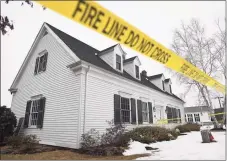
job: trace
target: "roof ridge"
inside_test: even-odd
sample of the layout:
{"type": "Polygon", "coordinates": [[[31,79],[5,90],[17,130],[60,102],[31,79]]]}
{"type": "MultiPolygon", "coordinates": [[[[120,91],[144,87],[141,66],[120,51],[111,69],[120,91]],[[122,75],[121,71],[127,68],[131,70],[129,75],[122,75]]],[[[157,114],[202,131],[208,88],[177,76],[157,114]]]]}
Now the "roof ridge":
{"type": "Polygon", "coordinates": [[[66,36],[70,36],[73,40],[74,39],[79,42],[89,47],[99,51],[100,52],[99,50],[93,47],[78,39],[72,36],[57,28],[53,26],[46,22],[43,23],[45,23],[52,29],[57,30],[59,32],[63,32],[61,33],[68,35],[66,36]]]}

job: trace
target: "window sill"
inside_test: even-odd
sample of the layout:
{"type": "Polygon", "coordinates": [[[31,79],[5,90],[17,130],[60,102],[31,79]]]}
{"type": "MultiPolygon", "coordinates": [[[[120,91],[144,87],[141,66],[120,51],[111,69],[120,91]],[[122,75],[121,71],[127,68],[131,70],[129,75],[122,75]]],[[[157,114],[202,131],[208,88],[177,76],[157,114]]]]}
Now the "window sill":
{"type": "Polygon", "coordinates": [[[37,126],[29,126],[28,129],[37,129],[37,126]]]}
{"type": "Polygon", "coordinates": [[[35,76],[39,75],[43,73],[45,73],[46,69],[45,71],[38,72],[35,74],[33,75],[35,76]]]}

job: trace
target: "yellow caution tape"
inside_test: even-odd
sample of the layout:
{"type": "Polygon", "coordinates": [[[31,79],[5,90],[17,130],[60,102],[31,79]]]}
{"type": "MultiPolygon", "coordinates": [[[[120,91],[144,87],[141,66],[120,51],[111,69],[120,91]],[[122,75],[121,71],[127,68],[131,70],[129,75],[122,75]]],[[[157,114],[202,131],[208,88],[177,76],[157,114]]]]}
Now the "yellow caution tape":
{"type": "Polygon", "coordinates": [[[89,28],[112,39],[133,49],[148,57],[153,59],[178,72],[202,84],[213,88],[220,92],[225,93],[225,86],[218,82],[184,59],[154,40],[144,33],[135,27],[131,25],[121,18],[117,16],[97,3],[93,1],[79,1],[35,1],[42,5],[55,11],[60,14],[89,28]]]}
{"type": "Polygon", "coordinates": [[[226,114],[226,112],[222,112],[222,113],[210,114],[208,115],[210,116],[221,115],[226,114]]]}
{"type": "Polygon", "coordinates": [[[180,120],[182,118],[174,118],[170,119],[161,119],[156,122],[159,124],[168,124],[168,120],[180,120]]]}

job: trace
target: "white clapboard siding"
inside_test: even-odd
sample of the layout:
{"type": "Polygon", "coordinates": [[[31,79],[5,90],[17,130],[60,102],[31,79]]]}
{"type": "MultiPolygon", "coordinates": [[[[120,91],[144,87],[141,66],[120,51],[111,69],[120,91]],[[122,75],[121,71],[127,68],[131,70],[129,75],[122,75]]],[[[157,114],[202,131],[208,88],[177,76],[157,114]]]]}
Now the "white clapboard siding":
{"type": "Polygon", "coordinates": [[[127,62],[129,63],[124,64],[124,70],[133,77],[135,78],[135,66],[133,61],[131,62],[127,62]]]}
{"type": "MultiPolygon", "coordinates": [[[[170,104],[175,105],[183,109],[183,103],[169,96],[167,96],[159,92],[153,90],[147,87],[140,85],[129,80],[123,79],[118,76],[114,76],[113,74],[107,74],[107,72],[100,72],[98,73],[92,68],[88,75],[87,91],[86,112],[85,127],[85,131],[89,131],[90,129],[94,128],[102,133],[103,133],[108,126],[106,121],[110,121],[114,119],[114,94],[119,94],[119,91],[123,92],[127,94],[131,94],[131,98],[140,99],[140,97],[148,98],[149,102],[160,101],[164,101],[165,105],[170,104]]],[[[136,126],[130,125],[128,127],[134,127],[136,126]]]]}
{"type": "Polygon", "coordinates": [[[105,53],[100,56],[101,58],[102,59],[109,65],[113,68],[114,68],[114,51],[106,51],[106,53],[105,53]]]}
{"type": "Polygon", "coordinates": [[[43,129],[29,128],[25,129],[22,131],[26,134],[36,134],[42,143],[47,144],[53,145],[73,148],[77,147],[78,119],[79,96],[80,84],[80,77],[75,75],[71,70],[65,67],[75,61],[67,54],[56,40],[49,34],[41,39],[26,67],[24,72],[21,77],[18,84],[16,86],[18,89],[17,93],[13,96],[11,108],[16,115],[17,119],[25,116],[26,102],[33,96],[41,94],[46,98],[46,102],[43,125],[43,129]],[[35,61],[38,54],[44,50],[48,50],[48,57],[46,71],[40,74],[34,75],[35,61]]]}

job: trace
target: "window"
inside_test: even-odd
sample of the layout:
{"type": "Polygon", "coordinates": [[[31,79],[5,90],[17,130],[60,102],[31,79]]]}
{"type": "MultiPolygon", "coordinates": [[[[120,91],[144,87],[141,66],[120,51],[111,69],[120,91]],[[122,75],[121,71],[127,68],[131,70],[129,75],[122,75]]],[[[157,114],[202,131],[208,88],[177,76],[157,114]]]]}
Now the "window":
{"type": "Polygon", "coordinates": [[[188,122],[193,122],[193,115],[191,114],[187,114],[188,122]]]}
{"type": "Polygon", "coordinates": [[[43,126],[43,122],[45,107],[46,98],[41,96],[36,96],[32,97],[32,100],[28,100],[26,106],[24,121],[24,128],[28,128],[29,126],[33,127],[42,128],[43,126]]]}
{"type": "Polygon", "coordinates": [[[163,79],[162,82],[163,90],[165,90],[164,83],[163,79]]]}
{"type": "Polygon", "coordinates": [[[120,56],[116,54],[116,69],[121,70],[121,56],[120,56]]]}
{"type": "Polygon", "coordinates": [[[171,85],[169,85],[170,93],[172,93],[172,90],[171,85]]]}
{"type": "Polygon", "coordinates": [[[146,102],[142,102],[142,114],[143,122],[148,122],[148,110],[147,103],[146,102]]]}
{"type": "Polygon", "coordinates": [[[35,69],[34,74],[41,73],[39,72],[44,72],[46,69],[47,61],[47,57],[48,53],[46,51],[45,53],[38,57],[36,59],[35,69]]]}
{"type": "Polygon", "coordinates": [[[195,122],[200,122],[200,115],[198,114],[194,114],[195,122]]]}
{"type": "Polygon", "coordinates": [[[135,66],[136,78],[139,79],[139,68],[136,64],[135,66]]]}
{"type": "Polygon", "coordinates": [[[128,98],[121,97],[121,118],[122,122],[126,123],[130,123],[130,103],[128,98]]]}
{"type": "Polygon", "coordinates": [[[30,121],[29,121],[31,126],[37,125],[38,115],[38,111],[40,104],[40,100],[36,100],[32,101],[32,103],[30,115],[30,121]]]}

